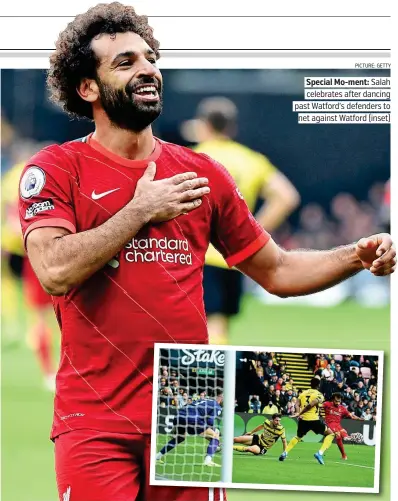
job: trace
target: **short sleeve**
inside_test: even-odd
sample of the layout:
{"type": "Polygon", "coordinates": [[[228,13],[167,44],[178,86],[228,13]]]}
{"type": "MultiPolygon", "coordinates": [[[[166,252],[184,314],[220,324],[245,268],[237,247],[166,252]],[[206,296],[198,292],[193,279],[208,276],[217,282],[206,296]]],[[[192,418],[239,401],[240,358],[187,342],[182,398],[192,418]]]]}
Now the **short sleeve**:
{"type": "Polygon", "coordinates": [[[233,267],[248,258],[262,248],[269,241],[270,236],[255,219],[251,213],[244,199],[232,177],[222,165],[208,157],[209,161],[213,164],[209,178],[214,204],[212,218],[211,242],[214,246],[223,256],[229,267],[233,267]]]}
{"type": "Polygon", "coordinates": [[[285,428],[283,428],[282,431],[281,435],[281,439],[284,440],[286,439],[286,435],[285,428]]]}
{"type": "Polygon", "coordinates": [[[73,202],[73,190],[72,186],[75,181],[66,164],[66,160],[63,161],[62,156],[54,154],[47,150],[42,150],[29,161],[22,172],[19,185],[19,214],[25,246],[28,234],[34,229],[42,227],[63,227],[72,233],[76,233],[76,220],[73,202]]]}

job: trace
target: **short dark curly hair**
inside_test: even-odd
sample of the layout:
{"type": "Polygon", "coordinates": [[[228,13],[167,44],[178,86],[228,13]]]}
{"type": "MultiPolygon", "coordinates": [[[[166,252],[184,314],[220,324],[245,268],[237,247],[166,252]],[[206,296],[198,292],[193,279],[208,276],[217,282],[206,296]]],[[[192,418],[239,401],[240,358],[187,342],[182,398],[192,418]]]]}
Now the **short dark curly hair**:
{"type": "Polygon", "coordinates": [[[51,101],[61,106],[70,115],[75,118],[84,118],[93,119],[92,105],[81,98],[77,92],[77,88],[82,78],[95,78],[97,67],[99,62],[91,46],[91,42],[94,37],[105,33],[109,34],[133,32],[142,37],[155,53],[156,57],[159,58],[159,42],[153,37],[153,29],[149,26],[147,15],[137,15],[133,7],[124,5],[118,2],[108,4],[102,3],[90,9],[85,13],[77,16],[60,34],[56,44],[56,49],[50,58],[50,68],[47,74],[47,85],[49,89],[51,101]]]}

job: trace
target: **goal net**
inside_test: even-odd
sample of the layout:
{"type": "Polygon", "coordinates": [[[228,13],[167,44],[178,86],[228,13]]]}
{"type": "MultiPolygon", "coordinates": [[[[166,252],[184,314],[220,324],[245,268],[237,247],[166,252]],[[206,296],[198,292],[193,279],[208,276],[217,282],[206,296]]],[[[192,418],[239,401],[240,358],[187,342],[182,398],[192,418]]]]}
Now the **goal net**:
{"type": "Polygon", "coordinates": [[[174,344],[169,347],[165,345],[158,349],[155,364],[155,376],[154,387],[157,391],[153,401],[156,408],[156,457],[152,448],[152,459],[155,470],[155,480],[179,482],[210,482],[231,481],[234,406],[235,356],[235,352],[208,346],[190,345],[179,346],[174,344]]]}

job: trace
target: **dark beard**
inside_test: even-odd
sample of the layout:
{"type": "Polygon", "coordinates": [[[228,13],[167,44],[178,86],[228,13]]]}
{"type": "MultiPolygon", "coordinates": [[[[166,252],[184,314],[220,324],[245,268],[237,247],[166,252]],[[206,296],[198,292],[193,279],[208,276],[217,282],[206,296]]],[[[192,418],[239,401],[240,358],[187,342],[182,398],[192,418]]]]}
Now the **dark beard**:
{"type": "Polygon", "coordinates": [[[162,113],[162,89],[161,84],[152,78],[143,78],[136,82],[133,88],[130,84],[121,89],[116,89],[98,79],[97,83],[99,87],[101,104],[111,122],[118,128],[130,130],[134,132],[140,132],[149,126],[162,113]],[[154,102],[147,102],[136,100],[133,91],[134,87],[142,84],[152,84],[156,85],[159,96],[159,100],[154,102]]]}

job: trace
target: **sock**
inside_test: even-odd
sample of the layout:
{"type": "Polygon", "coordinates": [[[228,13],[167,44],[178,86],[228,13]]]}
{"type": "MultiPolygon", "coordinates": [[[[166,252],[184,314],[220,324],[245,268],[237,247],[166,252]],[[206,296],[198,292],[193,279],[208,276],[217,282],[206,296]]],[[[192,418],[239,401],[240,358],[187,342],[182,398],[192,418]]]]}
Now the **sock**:
{"type": "Polygon", "coordinates": [[[324,438],[322,446],[319,451],[320,456],[321,455],[329,448],[332,443],[334,438],[334,434],[329,434],[331,435],[328,435],[324,438]]]}
{"type": "Polygon", "coordinates": [[[179,436],[176,438],[174,438],[169,441],[168,444],[165,445],[158,454],[160,454],[160,456],[156,458],[158,459],[176,447],[176,445],[177,445],[185,440],[185,437],[179,436]]]}
{"type": "Polygon", "coordinates": [[[52,361],[51,350],[51,334],[46,327],[41,325],[37,327],[35,334],[37,341],[36,349],[36,353],[42,372],[47,376],[54,373],[52,361]]]}
{"type": "Polygon", "coordinates": [[[233,449],[241,452],[245,452],[247,447],[248,446],[233,446],[233,449]]]}
{"type": "Polygon", "coordinates": [[[286,449],[286,453],[289,453],[301,440],[300,438],[296,437],[294,437],[289,443],[286,449]]]}
{"type": "Polygon", "coordinates": [[[343,443],[343,440],[341,436],[337,437],[336,438],[336,442],[339,449],[342,455],[342,456],[346,456],[345,451],[343,443]]]}
{"type": "Polygon", "coordinates": [[[211,456],[210,457],[210,458],[214,455],[219,444],[219,439],[214,439],[214,438],[210,440],[210,441],[207,448],[207,457],[211,456]]]}

